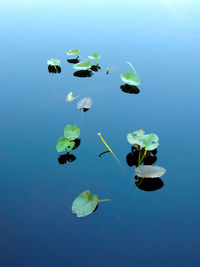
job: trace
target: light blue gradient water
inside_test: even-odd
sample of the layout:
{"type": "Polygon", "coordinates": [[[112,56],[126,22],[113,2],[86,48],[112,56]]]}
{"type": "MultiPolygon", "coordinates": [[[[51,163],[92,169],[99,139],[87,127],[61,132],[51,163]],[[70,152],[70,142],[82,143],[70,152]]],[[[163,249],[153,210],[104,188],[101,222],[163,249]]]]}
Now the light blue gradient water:
{"type": "Polygon", "coordinates": [[[1,128],[0,149],[0,233],[0,266],[76,266],[133,266],[137,267],[150,266],[199,266],[199,227],[200,223],[199,204],[199,147],[199,98],[199,44],[199,9],[200,5],[198,1],[153,1],[76,1],[75,3],[66,1],[0,1],[1,60],[0,71],[0,122],[1,128]],[[127,133],[142,128],[147,132],[157,133],[160,139],[156,164],[165,167],[167,171],[163,178],[164,185],[160,190],[148,192],[137,189],[131,180],[134,175],[134,167],[130,168],[126,163],[126,155],[132,150],[126,139],[127,133]],[[55,147],[57,139],[62,136],[64,127],[69,123],[81,127],[81,144],[73,153],[76,157],[75,162],[59,165],[55,147]],[[96,73],[90,78],[78,78],[73,76],[72,64],[67,63],[66,50],[78,48],[85,59],[90,52],[100,53],[102,70],[96,73]],[[101,203],[96,212],[86,218],[76,218],[71,212],[71,205],[75,197],[87,188],[102,198],[111,198],[113,202],[101,203]],[[136,95],[123,93],[120,89],[122,83],[119,77],[121,73],[131,70],[125,61],[131,61],[141,79],[140,93],[136,95]],[[71,91],[82,97],[92,97],[94,105],[91,110],[83,114],[76,109],[76,102],[65,103],[66,94],[71,91]],[[98,154],[106,150],[98,135],[100,131],[125,168],[123,172],[110,153],[99,158],[98,154]],[[62,71],[59,76],[48,73],[46,61],[51,57],[60,58],[62,71]],[[106,75],[104,70],[110,67],[110,74],[106,75]]]}

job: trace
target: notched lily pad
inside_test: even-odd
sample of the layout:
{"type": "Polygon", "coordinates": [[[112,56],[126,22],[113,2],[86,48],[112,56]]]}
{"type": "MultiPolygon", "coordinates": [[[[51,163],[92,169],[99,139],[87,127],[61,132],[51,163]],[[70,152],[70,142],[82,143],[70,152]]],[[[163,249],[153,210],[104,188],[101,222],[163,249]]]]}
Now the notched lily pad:
{"type": "Polygon", "coordinates": [[[135,170],[135,172],[138,177],[151,178],[155,178],[163,176],[165,174],[166,170],[165,168],[158,166],[146,165],[142,165],[138,167],[135,170]]]}
{"type": "Polygon", "coordinates": [[[83,192],[73,201],[72,208],[72,213],[74,213],[78,216],[76,217],[84,217],[92,213],[96,208],[98,204],[99,200],[98,201],[98,196],[96,195],[91,196],[91,192],[88,190],[87,190],[83,192]]]}
{"type": "Polygon", "coordinates": [[[141,83],[140,79],[136,73],[128,72],[125,73],[120,75],[121,80],[125,83],[129,85],[137,86],[138,85],[141,83]]]}
{"type": "Polygon", "coordinates": [[[80,50],[78,49],[70,49],[67,53],[67,55],[71,55],[69,56],[74,55],[80,56],[79,55],[80,50]]]}
{"type": "Polygon", "coordinates": [[[78,63],[73,66],[74,69],[81,70],[88,70],[91,66],[91,62],[89,61],[83,61],[79,63],[78,63]]]}

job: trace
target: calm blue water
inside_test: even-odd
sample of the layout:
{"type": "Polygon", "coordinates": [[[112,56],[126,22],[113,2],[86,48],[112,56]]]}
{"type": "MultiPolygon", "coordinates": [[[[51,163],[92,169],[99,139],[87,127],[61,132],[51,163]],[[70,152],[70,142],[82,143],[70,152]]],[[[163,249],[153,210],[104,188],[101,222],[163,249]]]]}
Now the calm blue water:
{"type": "Polygon", "coordinates": [[[174,266],[200,266],[199,253],[200,224],[199,203],[200,198],[199,161],[199,127],[199,63],[200,59],[199,10],[200,4],[196,1],[164,1],[159,0],[143,1],[78,1],[69,3],[65,1],[0,1],[1,62],[0,71],[0,122],[1,128],[0,149],[0,234],[0,266],[53,266],[124,266],[147,267],[174,266]],[[126,138],[127,133],[140,129],[158,134],[160,141],[156,164],[165,167],[167,171],[162,180],[164,184],[159,190],[149,192],[136,188],[134,179],[134,167],[127,166],[126,157],[131,151],[131,147],[126,138]],[[99,52],[102,69],[89,78],[80,78],[73,76],[73,65],[67,62],[66,50],[79,47],[81,56],[87,58],[88,53],[99,52]],[[55,146],[58,138],[63,136],[63,130],[67,123],[81,127],[80,145],[73,153],[77,160],[60,166],[55,146]],[[95,213],[84,218],[76,218],[71,211],[72,202],[77,195],[87,189],[101,198],[111,198],[112,202],[100,203],[95,213]],[[139,94],[124,93],[120,88],[122,83],[119,77],[121,73],[131,70],[126,61],[131,61],[142,81],[139,94]],[[67,104],[64,99],[69,91],[82,97],[91,97],[94,104],[88,112],[83,113],[76,109],[77,100],[67,104]],[[62,71],[60,74],[49,74],[46,62],[50,57],[60,58],[62,71]],[[107,150],[97,135],[100,131],[123,165],[123,171],[109,152],[98,158],[98,154],[107,150]],[[110,74],[106,76],[105,71],[108,66],[110,74]]]}

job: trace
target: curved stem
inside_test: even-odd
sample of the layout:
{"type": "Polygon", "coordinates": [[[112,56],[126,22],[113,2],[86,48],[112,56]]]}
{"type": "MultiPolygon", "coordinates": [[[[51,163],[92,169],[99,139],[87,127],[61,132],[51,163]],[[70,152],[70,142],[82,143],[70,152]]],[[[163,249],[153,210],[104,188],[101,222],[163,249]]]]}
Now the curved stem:
{"type": "Polygon", "coordinates": [[[138,168],[140,166],[143,161],[145,156],[146,156],[147,151],[145,149],[145,151],[140,161],[138,161],[138,168]]]}
{"type": "Polygon", "coordinates": [[[96,134],[99,135],[99,136],[104,144],[112,154],[120,166],[120,167],[124,168],[123,167],[121,163],[111,149],[107,144],[101,135],[101,133],[96,134]]]}
{"type": "Polygon", "coordinates": [[[56,65],[54,65],[56,72],[57,73],[58,73],[56,65]]]}
{"type": "Polygon", "coordinates": [[[135,69],[131,63],[129,62],[125,62],[128,64],[129,64],[135,73],[136,74],[137,74],[135,69]]]}

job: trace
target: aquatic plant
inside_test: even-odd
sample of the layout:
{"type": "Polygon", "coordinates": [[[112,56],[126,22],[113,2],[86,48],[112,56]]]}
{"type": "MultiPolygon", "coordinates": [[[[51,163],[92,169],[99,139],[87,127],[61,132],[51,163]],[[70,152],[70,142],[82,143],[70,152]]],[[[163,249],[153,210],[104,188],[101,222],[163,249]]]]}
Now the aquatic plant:
{"type": "Polygon", "coordinates": [[[141,166],[143,165],[140,166],[135,169],[135,172],[138,177],[147,178],[155,178],[163,176],[165,174],[166,170],[165,168],[159,166],[145,165],[141,166]]]}
{"type": "Polygon", "coordinates": [[[123,74],[120,75],[121,80],[125,83],[129,85],[133,85],[135,86],[139,85],[141,81],[140,80],[140,79],[137,74],[133,66],[130,62],[125,62],[128,63],[130,65],[134,72],[135,73],[131,72],[127,72],[123,74]]]}
{"type": "Polygon", "coordinates": [[[109,74],[109,68],[106,68],[106,74],[109,74]]]}
{"type": "Polygon", "coordinates": [[[90,98],[84,98],[80,100],[77,104],[77,109],[80,109],[78,110],[82,109],[86,109],[86,110],[90,109],[93,103],[92,104],[92,99],[90,98]]]}
{"type": "Polygon", "coordinates": [[[72,92],[71,92],[67,94],[65,102],[66,101],[67,102],[71,102],[77,98],[80,96],[78,96],[74,97],[72,92]]]}
{"type": "Polygon", "coordinates": [[[91,68],[91,62],[89,61],[83,61],[74,65],[73,66],[74,69],[81,70],[87,70],[91,68]]]}
{"type": "Polygon", "coordinates": [[[71,56],[72,55],[77,55],[75,56],[79,57],[79,54],[80,50],[78,49],[70,49],[69,52],[68,50],[66,54],[71,56]]]}
{"type": "Polygon", "coordinates": [[[112,154],[120,166],[120,167],[124,168],[123,167],[121,163],[114,153],[105,141],[102,136],[101,133],[97,133],[97,134],[100,138],[104,144],[112,154]]]}
{"type": "Polygon", "coordinates": [[[99,64],[98,58],[99,59],[100,59],[100,55],[97,53],[91,53],[93,54],[89,54],[88,57],[90,59],[96,60],[97,64],[99,64]]]}
{"type": "Polygon", "coordinates": [[[57,152],[61,152],[66,151],[64,150],[70,151],[74,148],[75,144],[75,139],[77,139],[80,135],[80,130],[76,125],[72,126],[71,125],[67,125],[64,129],[64,137],[60,137],[57,141],[57,145],[56,146],[57,152]]]}
{"type": "Polygon", "coordinates": [[[139,155],[138,166],[142,163],[146,155],[147,151],[151,151],[155,149],[159,146],[159,139],[157,135],[153,133],[149,134],[145,134],[144,130],[142,129],[138,130],[133,132],[134,133],[129,133],[127,134],[127,138],[128,142],[132,145],[135,145],[137,150],[139,151],[139,155]],[[141,160],[140,157],[142,153],[140,152],[144,152],[143,153],[141,160]]]}
{"type": "Polygon", "coordinates": [[[110,201],[110,199],[105,199],[99,200],[97,195],[91,195],[91,192],[88,190],[86,190],[76,197],[72,204],[72,213],[76,214],[77,217],[84,217],[92,213],[96,208],[99,202],[103,202],[110,201]]]}
{"type": "Polygon", "coordinates": [[[60,64],[60,60],[59,59],[51,58],[48,60],[47,61],[48,66],[53,66],[55,69],[57,73],[59,73],[57,68],[60,64]]]}

